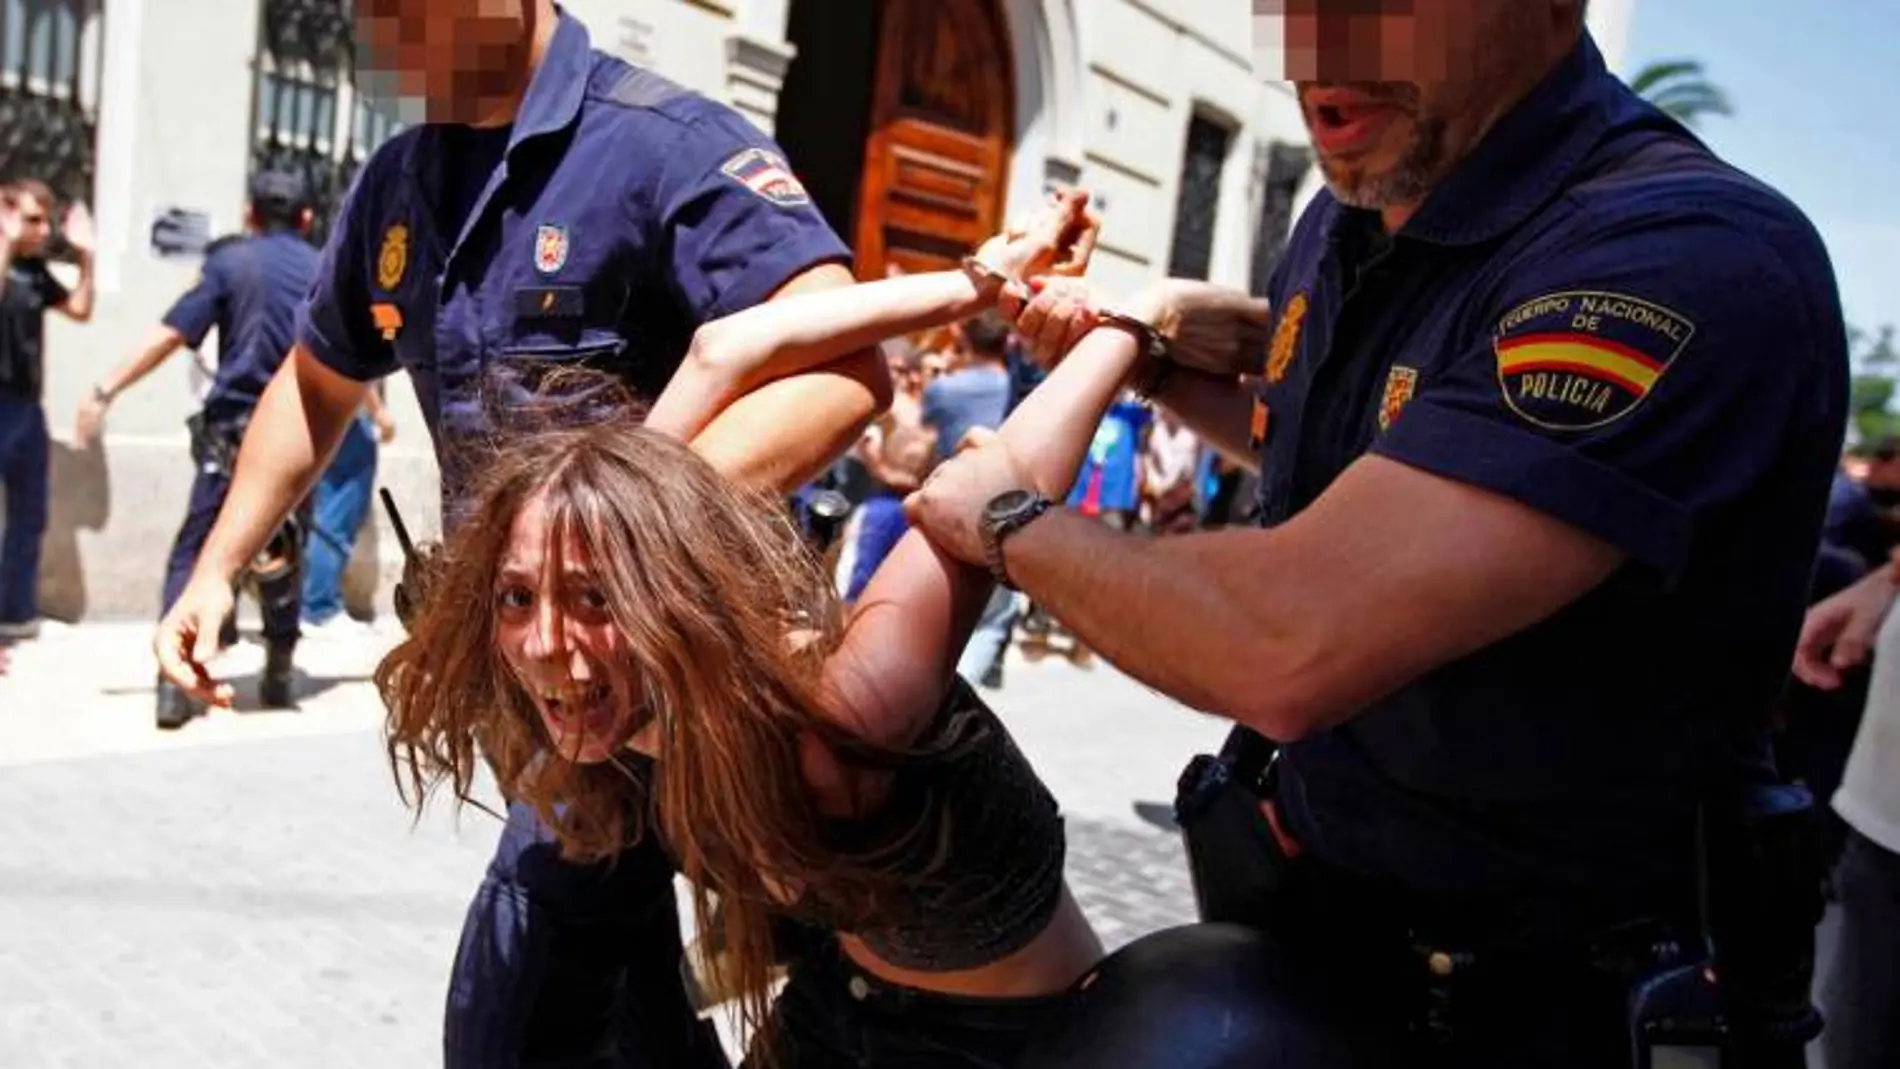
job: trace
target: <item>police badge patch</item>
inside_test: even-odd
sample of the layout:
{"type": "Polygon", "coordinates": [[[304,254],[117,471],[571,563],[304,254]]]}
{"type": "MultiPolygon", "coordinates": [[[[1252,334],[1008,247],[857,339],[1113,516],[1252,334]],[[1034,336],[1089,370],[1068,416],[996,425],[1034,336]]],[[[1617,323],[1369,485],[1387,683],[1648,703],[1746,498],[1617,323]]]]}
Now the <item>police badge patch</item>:
{"type": "Polygon", "coordinates": [[[1276,384],[1283,380],[1290,365],[1297,353],[1300,331],[1310,303],[1303,291],[1293,297],[1282,312],[1273,332],[1265,375],[1269,384],[1276,384]]]}
{"type": "Polygon", "coordinates": [[[1389,372],[1377,419],[1381,432],[1389,430],[1416,391],[1419,376],[1415,368],[1402,365],[1394,365],[1389,372]]]}
{"type": "Polygon", "coordinates": [[[377,268],[377,280],[379,288],[385,291],[394,291],[402,282],[407,266],[409,239],[409,231],[406,225],[399,223],[386,228],[379,254],[377,268]]]}
{"type": "Polygon", "coordinates": [[[1543,296],[1516,306],[1499,321],[1494,338],[1499,380],[1506,404],[1526,421],[1552,430],[1579,431],[1601,427],[1630,413],[1644,400],[1692,337],[1696,327],[1683,316],[1651,302],[1615,292],[1570,291],[1543,296]]]}
{"type": "Polygon", "coordinates": [[[561,225],[543,224],[537,228],[534,250],[535,270],[544,275],[555,275],[565,266],[569,253],[569,241],[567,229],[561,225]]]}
{"type": "Polygon", "coordinates": [[[761,198],[778,205],[788,207],[810,204],[809,194],[784,160],[776,154],[760,148],[749,148],[728,159],[721,167],[723,173],[761,198]]]}

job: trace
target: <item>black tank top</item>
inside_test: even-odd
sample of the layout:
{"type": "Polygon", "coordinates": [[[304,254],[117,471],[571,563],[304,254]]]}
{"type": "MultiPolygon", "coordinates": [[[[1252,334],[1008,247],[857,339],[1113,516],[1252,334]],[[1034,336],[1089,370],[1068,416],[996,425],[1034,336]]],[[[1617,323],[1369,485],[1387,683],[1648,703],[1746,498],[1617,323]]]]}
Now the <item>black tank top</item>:
{"type": "Polygon", "coordinates": [[[893,762],[843,754],[848,762],[889,767],[895,776],[885,803],[873,818],[830,825],[829,844],[843,855],[871,857],[898,870],[906,893],[879,906],[873,916],[852,918],[809,897],[796,909],[798,919],[856,936],[892,966],[923,971],[960,971],[990,964],[1026,947],[1049,923],[1061,898],[1066,842],[1059,806],[993,712],[960,678],[947,696],[935,725],[903,759],[893,762]]]}

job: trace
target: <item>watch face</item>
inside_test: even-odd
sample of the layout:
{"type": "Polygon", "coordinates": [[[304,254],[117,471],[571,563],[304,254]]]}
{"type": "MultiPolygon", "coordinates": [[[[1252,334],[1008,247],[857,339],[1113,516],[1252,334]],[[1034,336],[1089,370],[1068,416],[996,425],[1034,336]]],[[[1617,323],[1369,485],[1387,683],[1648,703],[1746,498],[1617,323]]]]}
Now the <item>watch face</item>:
{"type": "Polygon", "coordinates": [[[1034,495],[1027,490],[1012,490],[999,495],[990,502],[985,511],[988,516],[999,519],[1004,518],[1026,507],[1034,501],[1034,495]]]}

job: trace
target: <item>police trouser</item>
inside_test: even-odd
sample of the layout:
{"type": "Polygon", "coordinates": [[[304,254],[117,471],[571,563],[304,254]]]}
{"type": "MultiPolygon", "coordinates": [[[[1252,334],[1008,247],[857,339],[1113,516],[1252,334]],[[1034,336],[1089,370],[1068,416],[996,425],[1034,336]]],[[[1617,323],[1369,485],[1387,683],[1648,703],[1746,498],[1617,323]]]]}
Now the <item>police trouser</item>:
{"type": "Polygon", "coordinates": [[[467,912],[451,980],[445,1026],[445,1067],[455,1069],[706,1069],[728,1065],[715,1031],[694,1015],[681,978],[682,945],[673,887],[674,863],[650,835],[608,863],[577,865],[562,860],[552,834],[529,806],[515,803],[483,882],[467,912]]]}
{"type": "Polygon", "coordinates": [[[1631,979],[1598,966],[1587,947],[1516,952],[1452,940],[1439,942],[1400,921],[1402,907],[1357,885],[1353,879],[1303,859],[1278,897],[1266,931],[1290,964],[1284,973],[1351,1023],[1361,1055],[1352,1065],[1458,1069],[1624,1069],[1632,1064],[1626,1004],[1631,979]]]}
{"type": "MultiPolygon", "coordinates": [[[[171,610],[190,579],[203,546],[217,519],[230,490],[231,478],[221,469],[200,463],[192,487],[186,516],[178,531],[168,563],[162,597],[161,615],[171,610]]],[[[298,640],[301,599],[301,571],[293,567],[288,575],[257,586],[265,639],[271,646],[291,646],[298,640]]]]}

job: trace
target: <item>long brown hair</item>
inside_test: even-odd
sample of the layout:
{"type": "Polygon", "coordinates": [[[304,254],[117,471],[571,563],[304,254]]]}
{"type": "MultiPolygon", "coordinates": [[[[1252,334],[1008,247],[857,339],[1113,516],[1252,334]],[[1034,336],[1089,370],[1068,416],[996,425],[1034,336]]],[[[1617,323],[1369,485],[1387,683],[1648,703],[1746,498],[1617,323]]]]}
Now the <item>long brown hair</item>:
{"type": "Polygon", "coordinates": [[[887,905],[896,880],[889,867],[842,855],[826,845],[826,823],[803,773],[800,741],[811,736],[846,749],[870,749],[815,713],[824,656],[836,647],[841,626],[835,591],[779,501],[732,485],[682,443],[624,420],[512,438],[483,462],[474,517],[445,547],[409,637],[381,661],[375,680],[388,707],[387,746],[399,791],[418,811],[445,782],[459,803],[471,803],[479,746],[505,795],[534,805],[571,860],[608,858],[644,835],[649,811],[692,885],[703,945],[723,943],[722,981],[741,992],[740,1016],[756,1033],[769,1028],[766,1010],[773,956],[770,915],[801,893],[843,912],[840,923],[887,905]],[[661,730],[650,795],[621,762],[580,766],[555,754],[531,700],[496,649],[494,598],[515,517],[536,499],[545,504],[553,547],[573,532],[587,551],[651,713],[661,730]]]}

